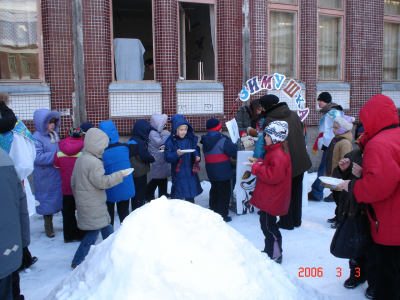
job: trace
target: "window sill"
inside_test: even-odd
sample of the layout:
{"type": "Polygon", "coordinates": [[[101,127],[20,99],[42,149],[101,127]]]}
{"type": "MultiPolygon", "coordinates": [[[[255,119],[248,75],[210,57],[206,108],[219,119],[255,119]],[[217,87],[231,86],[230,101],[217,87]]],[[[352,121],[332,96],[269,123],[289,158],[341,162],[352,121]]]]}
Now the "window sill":
{"type": "Polygon", "coordinates": [[[400,91],[400,82],[398,83],[382,83],[382,91],[400,91]]]}
{"type": "Polygon", "coordinates": [[[5,92],[11,95],[50,95],[51,93],[50,88],[47,84],[43,84],[37,85],[39,84],[31,85],[5,85],[1,84],[0,87],[0,92],[5,92]]]}
{"type": "Polygon", "coordinates": [[[338,82],[317,82],[316,86],[317,88],[317,90],[346,90],[350,91],[350,86],[348,83],[338,82]]]}
{"type": "Polygon", "coordinates": [[[161,84],[155,81],[137,81],[135,82],[115,82],[110,84],[109,87],[109,93],[162,93],[161,84]]]}
{"type": "Polygon", "coordinates": [[[176,90],[178,93],[181,92],[222,92],[224,91],[223,84],[219,82],[213,81],[197,80],[199,81],[180,81],[176,83],[176,90]]]}

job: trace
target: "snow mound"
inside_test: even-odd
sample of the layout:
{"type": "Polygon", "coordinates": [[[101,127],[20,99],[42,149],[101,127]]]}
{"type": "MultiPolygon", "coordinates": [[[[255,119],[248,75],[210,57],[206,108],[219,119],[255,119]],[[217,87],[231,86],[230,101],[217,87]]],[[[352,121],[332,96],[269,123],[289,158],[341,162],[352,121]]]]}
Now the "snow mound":
{"type": "Polygon", "coordinates": [[[263,300],[268,299],[312,299],[325,298],[309,286],[302,284],[295,278],[289,279],[282,267],[269,259],[266,255],[258,250],[240,234],[225,223],[220,216],[209,210],[182,200],[168,200],[164,197],[153,201],[130,214],[119,229],[107,239],[92,249],[84,262],[61,282],[50,294],[47,299],[94,299],[98,300],[107,299],[164,299],[241,299],[263,300]]]}

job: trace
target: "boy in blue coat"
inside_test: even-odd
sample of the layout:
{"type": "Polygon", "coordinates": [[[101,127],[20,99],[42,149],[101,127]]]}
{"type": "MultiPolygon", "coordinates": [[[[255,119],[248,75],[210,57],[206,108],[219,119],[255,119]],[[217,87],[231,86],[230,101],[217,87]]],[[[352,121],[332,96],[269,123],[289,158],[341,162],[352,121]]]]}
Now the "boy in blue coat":
{"type": "Polygon", "coordinates": [[[166,140],[165,147],[164,158],[166,162],[171,164],[172,185],[171,196],[174,199],[182,199],[194,203],[194,198],[203,192],[201,187],[197,173],[198,169],[199,169],[198,164],[200,160],[200,149],[197,144],[198,138],[194,133],[191,125],[182,115],[176,115],[171,118],[172,131],[171,138],[166,140]],[[180,150],[195,150],[192,152],[184,152],[180,150]]]}
{"type": "Polygon", "coordinates": [[[231,180],[234,175],[231,165],[231,157],[236,157],[237,153],[237,148],[232,142],[230,138],[223,134],[220,121],[211,117],[206,124],[207,134],[202,136],[201,143],[203,144],[203,148],[206,164],[206,171],[211,184],[209,199],[209,205],[211,210],[221,215],[225,222],[228,222],[232,220],[230,216],[228,216],[228,208],[231,195],[231,180]]]}
{"type": "MultiPolygon", "coordinates": [[[[130,161],[130,157],[134,156],[138,154],[138,147],[136,143],[132,144],[132,142],[128,144],[122,143],[119,142],[119,135],[116,126],[111,120],[107,120],[100,123],[98,128],[107,134],[110,141],[102,156],[103,164],[104,162],[105,175],[109,175],[117,171],[129,168],[131,167],[130,161]]],[[[113,187],[106,190],[107,198],[107,208],[111,218],[111,225],[114,226],[115,205],[116,203],[119,218],[122,225],[123,220],[129,215],[129,199],[135,196],[135,186],[133,180],[132,173],[123,179],[123,182],[113,187]]]]}

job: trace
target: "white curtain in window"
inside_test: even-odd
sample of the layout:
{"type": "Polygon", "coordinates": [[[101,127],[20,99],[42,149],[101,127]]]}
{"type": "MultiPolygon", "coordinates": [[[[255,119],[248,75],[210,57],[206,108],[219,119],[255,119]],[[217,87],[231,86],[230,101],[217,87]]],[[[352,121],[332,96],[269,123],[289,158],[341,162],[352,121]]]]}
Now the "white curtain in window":
{"type": "Polygon", "coordinates": [[[383,79],[385,80],[396,79],[400,79],[399,68],[399,54],[400,48],[399,44],[400,38],[399,39],[400,29],[400,24],[396,23],[391,23],[385,22],[384,25],[383,55],[383,79]]]}
{"type": "Polygon", "coordinates": [[[341,9],[342,7],[342,0],[319,0],[319,5],[320,7],[335,8],[341,9]]]}
{"type": "Polygon", "coordinates": [[[295,42],[295,14],[289,12],[271,11],[270,18],[270,51],[271,55],[270,62],[270,73],[279,73],[284,75],[287,77],[296,77],[295,70],[296,66],[295,55],[296,51],[295,42]]]}
{"type": "Polygon", "coordinates": [[[341,17],[336,17],[320,15],[319,18],[319,25],[318,48],[318,77],[321,79],[340,79],[341,77],[341,17]]]}
{"type": "Polygon", "coordinates": [[[400,0],[384,0],[384,14],[396,15],[400,15],[400,0]]]}
{"type": "Polygon", "coordinates": [[[211,33],[212,45],[214,53],[215,53],[215,12],[214,5],[212,4],[209,5],[210,15],[210,21],[211,33]]]}
{"type": "Polygon", "coordinates": [[[21,47],[31,45],[37,45],[37,6],[36,0],[0,0],[0,45],[15,46],[21,47]]]}

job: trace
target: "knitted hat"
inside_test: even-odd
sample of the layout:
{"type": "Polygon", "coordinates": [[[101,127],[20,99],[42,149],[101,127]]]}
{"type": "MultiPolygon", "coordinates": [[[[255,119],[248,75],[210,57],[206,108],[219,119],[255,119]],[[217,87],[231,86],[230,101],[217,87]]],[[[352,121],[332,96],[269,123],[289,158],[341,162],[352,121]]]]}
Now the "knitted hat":
{"type": "Polygon", "coordinates": [[[331,103],[332,99],[331,94],[328,92],[324,92],[320,93],[317,99],[317,100],[322,101],[326,103],[331,103]]]}
{"type": "Polygon", "coordinates": [[[354,123],[355,119],[356,118],[344,115],[338,115],[333,121],[339,124],[338,135],[340,135],[345,133],[348,131],[352,130],[353,126],[353,121],[354,123]]]}
{"type": "Polygon", "coordinates": [[[218,120],[214,118],[212,118],[208,120],[207,119],[206,126],[207,131],[218,131],[221,127],[221,122],[218,120]]]}
{"type": "Polygon", "coordinates": [[[265,95],[260,98],[259,102],[264,108],[266,110],[273,106],[273,105],[278,103],[279,102],[279,98],[276,95],[270,94],[266,95],[265,95]]]}
{"type": "Polygon", "coordinates": [[[94,125],[90,122],[86,122],[80,125],[80,129],[82,130],[83,134],[86,134],[89,129],[94,127],[94,125]]]}
{"type": "Polygon", "coordinates": [[[270,123],[265,127],[264,132],[265,133],[269,135],[271,139],[273,144],[274,144],[285,141],[288,135],[288,123],[284,121],[274,121],[270,123]]]}
{"type": "Polygon", "coordinates": [[[68,129],[67,134],[69,137],[76,138],[81,138],[83,135],[83,133],[80,127],[75,127],[73,126],[68,129]]]}

